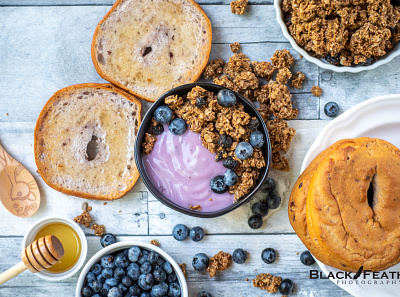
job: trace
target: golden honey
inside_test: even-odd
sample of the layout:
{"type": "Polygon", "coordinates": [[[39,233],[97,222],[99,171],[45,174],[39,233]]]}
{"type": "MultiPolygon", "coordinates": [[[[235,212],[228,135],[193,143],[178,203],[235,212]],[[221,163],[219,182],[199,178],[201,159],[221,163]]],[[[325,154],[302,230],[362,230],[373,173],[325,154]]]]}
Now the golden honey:
{"type": "Polygon", "coordinates": [[[46,270],[55,273],[61,273],[67,271],[73,267],[77,262],[80,256],[81,252],[81,242],[79,237],[76,231],[70,226],[66,224],[57,222],[45,225],[35,236],[35,240],[50,235],[55,235],[61,242],[63,246],[64,250],[64,255],[61,260],[46,270]]]}

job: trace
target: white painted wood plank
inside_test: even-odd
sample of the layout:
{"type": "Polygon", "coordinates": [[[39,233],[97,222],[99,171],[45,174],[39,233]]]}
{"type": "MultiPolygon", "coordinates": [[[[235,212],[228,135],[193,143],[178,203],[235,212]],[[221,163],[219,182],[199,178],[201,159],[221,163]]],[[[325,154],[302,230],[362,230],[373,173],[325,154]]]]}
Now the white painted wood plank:
{"type": "Polygon", "coordinates": [[[163,205],[153,196],[149,192],[148,212],[149,210],[149,230],[150,234],[170,234],[174,226],[179,223],[187,224],[190,228],[197,225],[204,226],[208,233],[216,234],[221,233],[227,233],[231,234],[238,233],[292,233],[293,231],[290,225],[287,214],[287,202],[292,188],[299,175],[302,162],[309,148],[321,130],[327,123],[327,121],[302,121],[294,120],[289,122],[289,126],[298,130],[287,155],[291,168],[291,172],[282,172],[275,170],[271,170],[271,176],[278,182],[281,192],[285,190],[284,197],[284,201],[281,209],[269,217],[261,229],[253,230],[249,227],[247,221],[251,214],[251,204],[264,196],[261,192],[257,193],[253,201],[244,205],[232,212],[224,216],[211,219],[203,219],[190,217],[179,213],[163,205]]]}
{"type": "MultiPolygon", "coordinates": [[[[190,297],[196,297],[199,291],[206,290],[216,297],[246,296],[247,297],[266,296],[266,292],[252,287],[251,281],[258,273],[269,273],[292,279],[295,284],[295,291],[292,296],[350,296],[328,280],[314,280],[308,279],[310,269],[317,270],[318,265],[304,266],[299,260],[299,254],[306,249],[295,235],[253,235],[247,236],[239,235],[233,236],[218,235],[214,236],[207,236],[200,242],[195,243],[189,240],[178,242],[170,236],[157,237],[151,236],[119,236],[118,241],[135,240],[148,242],[156,238],[160,241],[161,247],[167,252],[179,263],[187,263],[187,268],[189,293],[190,297]],[[245,264],[240,265],[233,263],[231,267],[223,272],[219,272],[215,278],[211,279],[207,273],[194,271],[191,265],[191,260],[196,253],[204,252],[210,257],[221,250],[225,252],[232,253],[234,249],[240,247],[248,252],[248,259],[245,264]],[[262,250],[268,247],[272,247],[277,251],[278,257],[275,263],[270,265],[263,263],[260,257],[262,250]],[[250,282],[244,282],[247,277],[250,282]]],[[[44,296],[44,293],[49,292],[51,296],[55,296],[53,291],[57,291],[57,297],[72,296],[79,273],[72,278],[56,283],[44,281],[26,271],[0,288],[0,296],[11,296],[5,294],[12,293],[13,296],[44,296]]],[[[0,238],[0,253],[5,256],[0,259],[0,272],[11,266],[19,261],[18,251],[20,250],[21,238],[0,238]]],[[[101,249],[98,238],[91,236],[88,240],[89,253],[88,258],[101,249]]]]}

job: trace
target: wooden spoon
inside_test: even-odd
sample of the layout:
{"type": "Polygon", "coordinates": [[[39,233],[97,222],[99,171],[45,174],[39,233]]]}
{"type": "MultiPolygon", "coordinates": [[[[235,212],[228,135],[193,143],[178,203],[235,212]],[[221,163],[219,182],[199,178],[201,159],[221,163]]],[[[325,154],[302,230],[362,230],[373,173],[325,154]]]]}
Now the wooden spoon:
{"type": "Polygon", "coordinates": [[[23,166],[9,155],[0,145],[0,200],[9,212],[19,217],[29,217],[36,213],[40,205],[40,194],[38,186],[35,180],[29,171],[23,166]]]}
{"type": "Polygon", "coordinates": [[[56,263],[62,258],[64,254],[64,250],[62,244],[57,237],[53,235],[48,235],[50,236],[43,237],[30,244],[21,254],[22,261],[13,267],[6,271],[0,274],[0,286],[12,278],[16,276],[27,269],[34,273],[39,272],[52,266],[56,263]]]}

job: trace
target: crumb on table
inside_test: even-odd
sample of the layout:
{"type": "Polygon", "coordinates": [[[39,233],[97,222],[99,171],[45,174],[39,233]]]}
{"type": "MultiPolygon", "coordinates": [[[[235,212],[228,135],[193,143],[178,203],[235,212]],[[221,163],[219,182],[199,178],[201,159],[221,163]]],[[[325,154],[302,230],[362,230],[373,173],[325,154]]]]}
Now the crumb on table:
{"type": "Polygon", "coordinates": [[[230,45],[231,50],[234,54],[235,53],[239,52],[240,48],[240,44],[239,42],[235,42],[231,44],[230,45]]]}
{"type": "Polygon", "coordinates": [[[255,279],[253,279],[253,286],[259,288],[263,290],[268,290],[266,291],[270,293],[274,293],[278,290],[280,283],[281,285],[281,277],[277,276],[272,276],[271,274],[267,273],[262,273],[258,275],[257,275],[255,279]]]}
{"type": "Polygon", "coordinates": [[[315,86],[313,85],[311,89],[312,94],[317,97],[320,97],[321,96],[323,92],[321,88],[319,86],[315,86]]]}
{"type": "Polygon", "coordinates": [[[92,222],[92,218],[89,212],[90,210],[91,212],[92,208],[93,207],[89,206],[84,210],[83,210],[82,214],[74,218],[74,222],[78,224],[82,225],[86,227],[89,227],[91,222],[92,222]]]}
{"type": "Polygon", "coordinates": [[[248,1],[249,0],[235,0],[230,3],[231,8],[231,12],[238,15],[243,15],[245,12],[247,7],[248,1]]]}
{"type": "Polygon", "coordinates": [[[209,272],[210,277],[214,277],[215,276],[217,271],[222,271],[230,267],[232,261],[232,257],[229,253],[225,253],[221,250],[219,253],[210,258],[209,265],[207,269],[208,274],[209,272]]]}
{"type": "Polygon", "coordinates": [[[159,241],[156,239],[154,239],[150,241],[151,244],[159,247],[160,245],[159,241]]]}
{"type": "Polygon", "coordinates": [[[96,223],[95,223],[91,226],[91,230],[93,230],[95,235],[98,236],[102,236],[105,232],[105,226],[101,224],[100,225],[96,223]]]}
{"type": "Polygon", "coordinates": [[[185,278],[185,279],[187,278],[186,267],[187,265],[184,263],[180,263],[182,264],[178,264],[182,271],[185,278]]]}

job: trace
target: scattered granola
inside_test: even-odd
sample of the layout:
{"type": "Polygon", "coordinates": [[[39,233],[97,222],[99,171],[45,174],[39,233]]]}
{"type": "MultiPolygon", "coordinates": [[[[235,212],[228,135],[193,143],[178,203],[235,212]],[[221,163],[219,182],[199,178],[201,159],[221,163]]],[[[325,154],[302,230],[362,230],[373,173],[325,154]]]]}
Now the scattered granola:
{"type": "Polygon", "coordinates": [[[82,225],[86,227],[89,227],[91,222],[92,222],[92,218],[89,212],[93,209],[92,208],[91,206],[87,206],[85,210],[83,210],[82,214],[74,218],[74,222],[78,224],[82,225]]]}
{"type": "Polygon", "coordinates": [[[184,263],[180,263],[182,264],[178,264],[182,271],[185,278],[185,279],[187,278],[186,267],[187,265],[184,263]]]}
{"type": "Polygon", "coordinates": [[[229,253],[225,253],[222,251],[210,258],[209,265],[207,269],[208,272],[211,278],[215,276],[217,271],[222,271],[230,267],[232,261],[232,257],[229,253]]]}
{"type": "Polygon", "coordinates": [[[156,246],[159,247],[160,245],[159,241],[156,239],[154,239],[150,241],[151,244],[156,246]]]}
{"type": "Polygon", "coordinates": [[[291,82],[291,86],[298,89],[302,88],[302,85],[305,79],[305,75],[301,72],[297,72],[293,77],[291,82]]]}
{"type": "Polygon", "coordinates": [[[272,76],[276,69],[270,62],[261,61],[263,62],[252,61],[253,70],[256,76],[263,78],[268,81],[272,79],[272,76]]]}
{"type": "Polygon", "coordinates": [[[295,0],[283,0],[282,9],[285,15],[285,22],[292,36],[298,44],[312,55],[324,59],[328,62],[338,66],[369,65],[392,49],[394,45],[399,40],[400,6],[392,5],[390,0],[333,1],[319,1],[309,0],[305,1],[295,0]]]}
{"type": "Polygon", "coordinates": [[[234,54],[235,53],[239,52],[240,48],[240,46],[239,42],[235,42],[231,44],[230,45],[231,50],[234,54]]]}
{"type": "Polygon", "coordinates": [[[318,86],[312,86],[312,87],[311,91],[314,96],[319,97],[321,96],[323,92],[321,88],[318,86]]]}
{"type": "Polygon", "coordinates": [[[231,12],[235,14],[240,15],[244,14],[247,7],[248,1],[249,0],[235,0],[230,3],[231,8],[231,12]]]}
{"type": "Polygon", "coordinates": [[[279,68],[289,67],[294,63],[294,59],[288,50],[284,49],[282,50],[278,50],[276,51],[271,59],[272,63],[276,68],[281,69],[279,68]]]}
{"type": "Polygon", "coordinates": [[[276,78],[276,82],[277,82],[283,85],[286,85],[288,81],[292,76],[292,74],[288,67],[284,67],[279,69],[276,78]]]}
{"type": "Polygon", "coordinates": [[[150,154],[150,153],[152,150],[157,139],[157,137],[152,134],[148,133],[145,133],[145,139],[143,143],[142,144],[143,150],[143,154],[150,154]]]}
{"type": "Polygon", "coordinates": [[[221,75],[222,75],[225,62],[224,63],[223,59],[220,58],[211,61],[208,63],[204,71],[203,76],[207,79],[212,79],[221,75]]]}
{"type": "Polygon", "coordinates": [[[280,283],[281,285],[281,277],[272,276],[271,274],[267,273],[262,273],[258,275],[257,275],[255,279],[253,279],[253,286],[259,288],[263,290],[268,290],[266,291],[270,293],[274,293],[278,290],[280,283]]]}
{"type": "Polygon", "coordinates": [[[200,205],[194,205],[196,206],[190,205],[189,208],[192,210],[199,211],[203,210],[202,209],[200,205]]]}
{"type": "Polygon", "coordinates": [[[102,225],[98,225],[97,223],[95,223],[91,226],[91,230],[93,230],[95,235],[98,236],[102,236],[105,232],[105,226],[101,224],[102,225]]]}

